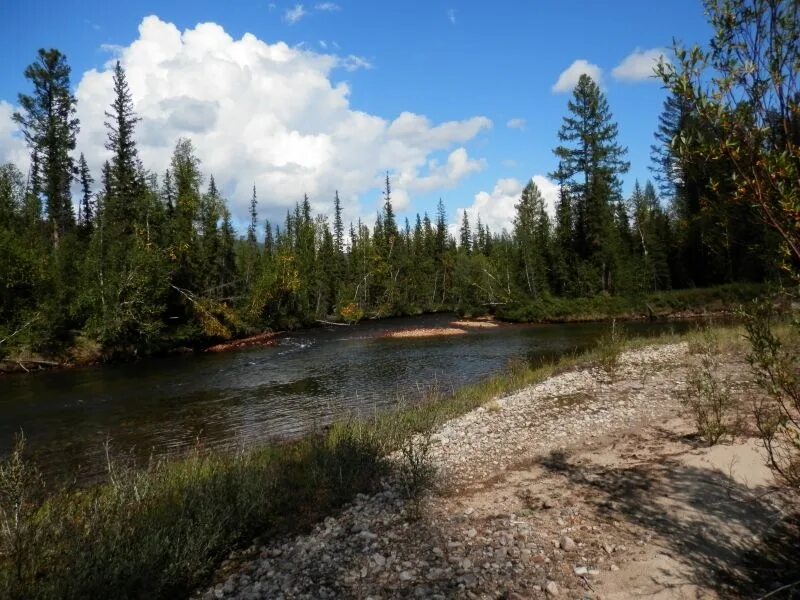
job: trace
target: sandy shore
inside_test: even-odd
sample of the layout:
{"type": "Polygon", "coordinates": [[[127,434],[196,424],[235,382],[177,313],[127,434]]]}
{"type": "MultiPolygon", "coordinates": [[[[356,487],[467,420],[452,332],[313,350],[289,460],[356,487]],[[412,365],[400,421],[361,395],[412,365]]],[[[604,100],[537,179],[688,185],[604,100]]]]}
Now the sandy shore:
{"type": "MultiPolygon", "coordinates": [[[[696,438],[679,402],[685,393],[689,365],[696,361],[685,343],[645,348],[624,354],[614,375],[589,368],[568,371],[450,421],[432,435],[431,453],[441,475],[440,490],[424,502],[420,516],[410,513],[392,481],[377,495],[362,497],[336,517],[327,519],[308,534],[273,541],[253,551],[256,558],[239,564],[228,563],[228,578],[198,596],[205,598],[511,598],[698,598],[739,597],[735,591],[725,596],[724,577],[742,569],[747,550],[772,527],[783,506],[757,439],[746,436],[709,449],[696,438]]],[[[733,357],[725,363],[726,376],[742,399],[752,396],[745,362],[733,357]]]]}
{"type": "Polygon", "coordinates": [[[468,332],[463,329],[452,327],[441,327],[437,328],[417,328],[393,331],[384,333],[381,337],[390,339],[401,338],[415,338],[438,337],[459,335],[463,335],[468,332]]]}

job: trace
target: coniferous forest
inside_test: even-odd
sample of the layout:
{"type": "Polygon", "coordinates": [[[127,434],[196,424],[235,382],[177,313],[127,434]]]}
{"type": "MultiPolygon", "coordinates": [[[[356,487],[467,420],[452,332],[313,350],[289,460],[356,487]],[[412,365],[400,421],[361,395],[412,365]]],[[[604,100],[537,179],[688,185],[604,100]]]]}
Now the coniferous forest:
{"type": "Polygon", "coordinates": [[[24,73],[30,88],[19,96],[19,111],[13,115],[30,149],[31,167],[26,173],[12,163],[0,166],[0,357],[21,348],[47,356],[69,349],[95,356],[135,355],[182,346],[202,345],[271,328],[287,328],[322,320],[353,322],[359,319],[447,310],[471,314],[490,312],[518,320],[548,320],[555,305],[568,314],[571,298],[630,298],[668,290],[767,280],[780,276],[780,237],[758,218],[749,202],[728,202],[730,160],[703,152],[716,135],[697,114],[697,106],[673,84],[655,129],[651,165],[654,182],[637,182],[629,198],[622,195],[622,180],[629,168],[612,111],[600,87],[587,75],[580,76],[558,130],[557,169],[549,175],[560,187],[554,218],[549,217],[543,197],[532,180],[520,195],[512,231],[491,231],[464,211],[457,237],[448,232],[446,206],[440,201],[436,214],[400,220],[393,211],[390,173],[386,174],[382,209],[373,223],[344,223],[338,193],[330,198],[332,218],[311,213],[309,198],[298,189],[296,206],[279,224],[259,218],[258,189],[252,189],[248,230],[236,232],[226,201],[188,139],[177,139],[169,168],[161,174],[148,169],[137,156],[136,131],[139,120],[123,67],[117,63],[114,75],[114,100],[106,112],[108,160],[95,180],[75,140],[80,127],[67,58],[57,50],[41,50],[24,73]]]}

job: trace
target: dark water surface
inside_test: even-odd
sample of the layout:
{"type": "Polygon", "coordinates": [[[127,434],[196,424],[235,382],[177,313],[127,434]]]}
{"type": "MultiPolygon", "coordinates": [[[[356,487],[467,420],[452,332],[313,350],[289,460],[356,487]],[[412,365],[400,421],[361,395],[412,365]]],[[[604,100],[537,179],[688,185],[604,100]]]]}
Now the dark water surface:
{"type": "MultiPolygon", "coordinates": [[[[380,339],[384,332],[403,328],[445,326],[453,317],[446,314],[363,323],[353,327],[329,327],[283,334],[277,345],[219,354],[187,355],[66,371],[0,378],[0,454],[7,454],[15,432],[23,429],[29,447],[43,471],[50,476],[89,478],[102,472],[105,464],[104,444],[108,439],[114,452],[133,451],[138,457],[163,456],[193,445],[199,437],[207,448],[231,448],[297,436],[345,415],[373,413],[397,405],[403,398],[412,400],[434,382],[449,389],[470,383],[504,369],[512,359],[541,360],[584,349],[609,330],[609,324],[531,325],[502,325],[497,328],[471,331],[468,335],[425,339],[380,339]]],[[[636,335],[651,335],[695,326],[690,323],[635,323],[624,326],[636,335]]]]}

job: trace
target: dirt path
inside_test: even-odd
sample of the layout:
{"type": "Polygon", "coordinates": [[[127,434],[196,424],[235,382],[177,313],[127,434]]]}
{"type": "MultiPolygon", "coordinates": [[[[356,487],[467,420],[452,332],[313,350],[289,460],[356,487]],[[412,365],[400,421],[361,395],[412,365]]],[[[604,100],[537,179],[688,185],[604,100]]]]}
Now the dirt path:
{"type": "MultiPolygon", "coordinates": [[[[692,428],[681,415],[680,398],[685,392],[688,367],[695,359],[684,344],[646,348],[625,354],[614,374],[588,369],[569,371],[451,421],[433,435],[431,453],[442,475],[443,488],[412,512],[390,482],[382,493],[361,497],[337,517],[328,519],[309,534],[270,543],[226,580],[201,595],[208,598],[610,598],[716,598],[725,593],[725,583],[741,568],[744,552],[769,531],[781,513],[759,445],[751,437],[708,449],[691,434],[692,428]]],[[[748,394],[746,365],[731,358],[724,374],[743,398],[748,394]]]]}

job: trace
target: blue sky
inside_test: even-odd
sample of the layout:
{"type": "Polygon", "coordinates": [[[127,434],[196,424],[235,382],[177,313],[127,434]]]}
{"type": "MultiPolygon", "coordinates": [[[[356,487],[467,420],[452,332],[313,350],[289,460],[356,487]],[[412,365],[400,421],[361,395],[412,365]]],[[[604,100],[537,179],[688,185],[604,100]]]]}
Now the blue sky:
{"type": "MultiPolygon", "coordinates": [[[[66,54],[73,69],[73,85],[83,86],[79,98],[98,107],[83,109],[82,147],[97,141],[101,132],[86,123],[103,109],[107,62],[116,55],[131,64],[133,96],[142,89],[142,106],[165,116],[169,123],[185,123],[170,133],[188,135],[203,128],[185,122],[205,113],[199,101],[219,109],[219,131],[202,131],[197,150],[202,160],[224,184],[235,209],[245,207],[244,191],[257,180],[265,214],[275,216],[298,198],[291,190],[308,187],[321,209],[328,201],[331,186],[342,187],[351,217],[373,214],[378,196],[374,186],[383,167],[396,171],[401,213],[431,210],[441,195],[455,223],[458,208],[468,208],[493,223],[502,223],[517,184],[554,169],[553,149],[569,95],[552,91],[560,75],[578,59],[602,69],[601,83],[620,127],[620,141],[628,147],[632,167],[624,188],[648,177],[649,149],[664,93],[657,81],[621,81],[611,72],[633,52],[670,47],[673,38],[700,43],[710,38],[700,0],[628,1],[405,2],[297,2],[143,1],[21,2],[2,0],[4,17],[0,26],[0,84],[1,118],[6,117],[19,91],[28,89],[22,73],[40,47],[57,47],[66,54]],[[175,87],[164,95],[145,80],[153,65],[143,49],[131,50],[131,43],[145,36],[139,28],[147,15],[158,17],[148,36],[169,38],[169,23],[179,31],[194,30],[198,23],[215,23],[221,30],[202,30],[212,38],[223,30],[235,43],[247,32],[269,47],[281,42],[297,53],[288,64],[310,69],[312,84],[290,79],[305,112],[289,114],[291,94],[279,101],[264,91],[273,84],[253,84],[259,91],[241,88],[241,77],[228,79],[221,70],[209,80],[187,79],[186,86],[223,86],[212,98],[207,90],[175,87]],[[359,144],[357,131],[345,139],[336,127],[354,128],[344,117],[363,114],[383,120],[387,132],[374,134],[374,145],[395,144],[391,124],[405,112],[428,120],[413,122],[413,141],[403,121],[402,147],[373,162],[378,148],[359,144]],[[256,130],[265,138],[243,152],[248,158],[238,177],[235,171],[236,139],[224,140],[223,122],[239,139],[256,130]],[[276,123],[234,123],[223,108],[233,99],[232,112],[276,114],[276,123]],[[294,144],[302,167],[258,156],[281,155],[283,144],[294,144]],[[353,171],[336,183],[335,168],[353,171]],[[329,81],[331,89],[320,91],[318,76],[329,81]],[[506,202],[505,210],[492,212],[492,203],[506,202]],[[252,99],[238,108],[234,103],[238,97],[252,99]],[[454,123],[447,131],[435,129],[442,123],[454,123]],[[95,69],[96,81],[83,75],[95,69]],[[283,132],[272,139],[265,131],[283,132]],[[219,82],[236,82],[228,90],[219,82]],[[506,124],[517,118],[518,129],[506,124]],[[364,178],[355,172],[363,164],[364,178]],[[328,107],[317,111],[315,102],[328,107]]],[[[0,124],[0,160],[19,155],[10,126],[0,124]]],[[[173,139],[158,139],[143,157],[161,163],[168,154],[157,145],[174,146],[173,139]]],[[[234,44],[218,40],[210,52],[241,56],[234,44]]],[[[190,52],[188,40],[181,56],[211,47],[200,41],[190,52]]],[[[97,163],[102,153],[81,147],[97,163]]],[[[277,81],[271,70],[262,81],[277,81]]],[[[145,164],[159,171],[167,165],[145,164]]]]}

